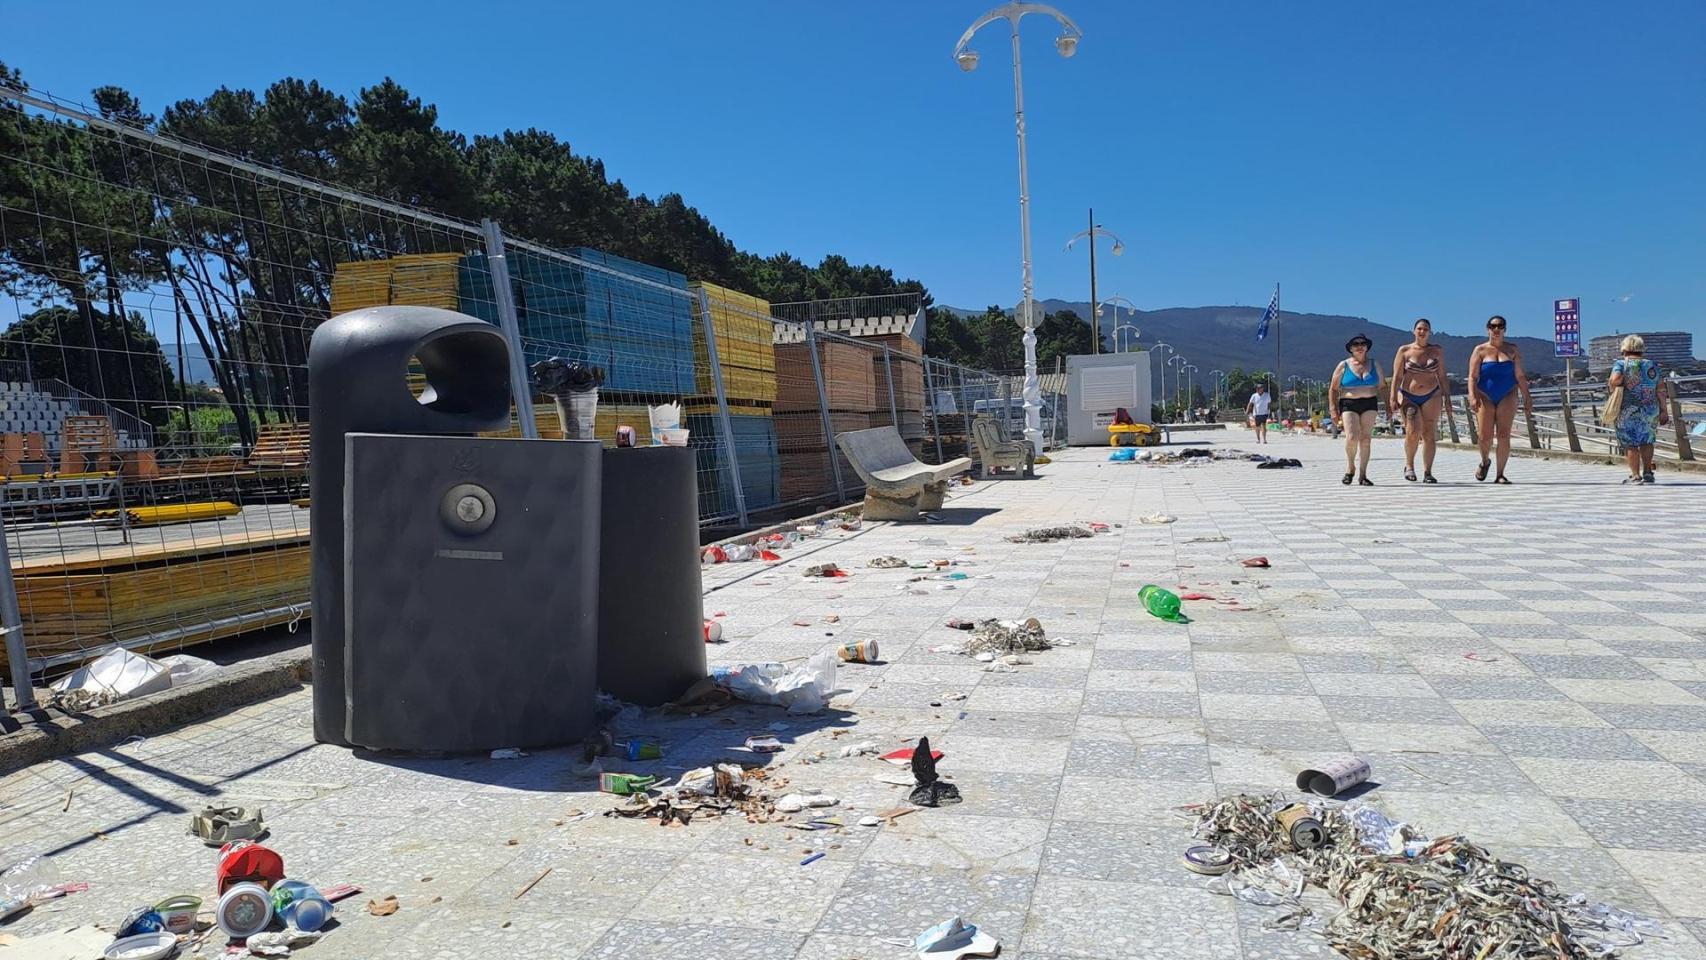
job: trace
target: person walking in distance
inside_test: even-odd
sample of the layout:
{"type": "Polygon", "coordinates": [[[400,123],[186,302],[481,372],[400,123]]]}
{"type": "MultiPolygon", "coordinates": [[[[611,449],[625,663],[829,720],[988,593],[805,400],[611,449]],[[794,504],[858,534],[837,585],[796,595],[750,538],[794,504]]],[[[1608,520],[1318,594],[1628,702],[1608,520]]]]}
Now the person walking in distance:
{"type": "Polygon", "coordinates": [[[1509,484],[1505,471],[1511,452],[1511,435],[1519,391],[1526,411],[1532,420],[1533,403],[1518,347],[1506,338],[1507,320],[1495,314],[1487,320],[1488,340],[1473,349],[1470,359],[1468,381],[1469,403],[1477,418],[1479,448],[1481,461],[1475,475],[1477,481],[1485,481],[1491,461],[1489,455],[1495,440],[1497,444],[1497,469],[1494,483],[1509,484]]]}
{"type": "Polygon", "coordinates": [[[1373,431],[1377,418],[1381,392],[1385,379],[1378,365],[1370,356],[1372,342],[1366,335],[1358,334],[1345,344],[1349,356],[1337,365],[1329,381],[1329,403],[1340,419],[1346,434],[1347,471],[1340,482],[1349,486],[1354,480],[1364,486],[1373,486],[1366,474],[1371,452],[1373,431]]]}
{"type": "Polygon", "coordinates": [[[1423,483],[1438,483],[1431,472],[1436,453],[1438,420],[1442,405],[1449,415],[1451,408],[1450,392],[1443,361],[1443,348],[1431,342],[1431,321],[1422,317],[1413,324],[1413,341],[1400,347],[1394,359],[1394,375],[1388,409],[1404,415],[1405,480],[1416,482],[1415,460],[1418,446],[1423,450],[1423,483]]]}
{"type": "Polygon", "coordinates": [[[1266,425],[1270,415],[1271,401],[1265,383],[1259,383],[1247,403],[1246,409],[1247,415],[1251,418],[1258,443],[1266,443],[1266,425]]]}
{"type": "Polygon", "coordinates": [[[1644,358],[1644,339],[1638,335],[1628,335],[1620,343],[1621,359],[1614,362],[1608,383],[1611,388],[1623,387],[1624,395],[1615,426],[1617,439],[1624,450],[1631,475],[1624,483],[1654,484],[1656,426],[1669,424],[1664,387],[1657,362],[1644,358]]]}

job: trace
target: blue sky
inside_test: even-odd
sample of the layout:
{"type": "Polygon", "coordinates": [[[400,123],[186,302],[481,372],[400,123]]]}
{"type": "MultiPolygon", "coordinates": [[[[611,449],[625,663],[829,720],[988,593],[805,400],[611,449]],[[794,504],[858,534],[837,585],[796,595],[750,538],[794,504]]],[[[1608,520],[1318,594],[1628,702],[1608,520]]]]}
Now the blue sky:
{"type": "MultiPolygon", "coordinates": [[[[1447,332],[1475,332],[1493,311],[1510,316],[1516,333],[1549,336],[1552,298],[1581,296],[1585,335],[1633,328],[1687,328],[1706,341],[1706,4],[1699,0],[1443,2],[1062,2],[1086,33],[1074,60],[1055,55],[1051,21],[1027,17],[1024,37],[1037,295],[1087,299],[1084,251],[1062,252],[1089,207],[1127,242],[1123,258],[1104,258],[1100,290],[1149,307],[1234,303],[1262,305],[1278,279],[1287,309],[1355,314],[1402,325],[1423,314],[1447,332]]],[[[813,259],[833,251],[922,279],[942,303],[972,307],[1019,298],[1016,170],[1008,40],[1000,24],[977,37],[981,68],[963,75],[950,57],[955,39],[988,2],[734,3],[297,3],[247,6],[239,23],[228,4],[181,0],[166,17],[147,5],[101,4],[98,30],[49,4],[0,0],[8,26],[0,51],[34,86],[72,98],[103,82],[129,87],[152,109],[226,85],[259,88],[286,74],[318,79],[348,94],[388,74],[440,108],[444,124],[469,133],[535,126],[556,132],[639,192],[680,191],[743,248],[813,259]]]]}

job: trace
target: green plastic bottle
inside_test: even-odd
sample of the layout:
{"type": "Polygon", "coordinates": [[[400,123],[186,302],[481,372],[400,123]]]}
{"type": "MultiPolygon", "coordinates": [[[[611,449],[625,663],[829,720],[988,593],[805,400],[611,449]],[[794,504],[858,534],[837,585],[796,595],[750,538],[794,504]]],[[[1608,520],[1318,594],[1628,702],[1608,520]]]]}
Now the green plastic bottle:
{"type": "Polygon", "coordinates": [[[1169,621],[1181,620],[1181,601],[1178,595],[1155,584],[1147,584],[1140,589],[1139,598],[1149,613],[1158,618],[1169,621]]]}

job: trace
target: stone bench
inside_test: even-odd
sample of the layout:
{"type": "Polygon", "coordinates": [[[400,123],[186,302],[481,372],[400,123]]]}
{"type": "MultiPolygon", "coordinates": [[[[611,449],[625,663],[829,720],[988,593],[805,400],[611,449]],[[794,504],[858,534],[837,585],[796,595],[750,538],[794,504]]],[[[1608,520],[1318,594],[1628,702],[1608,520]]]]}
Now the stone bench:
{"type": "Polygon", "coordinates": [[[893,426],[838,433],[836,442],[866,486],[863,518],[867,520],[916,520],[921,512],[941,509],[950,478],[970,470],[971,459],[961,458],[939,465],[928,465],[917,460],[893,426]]]}

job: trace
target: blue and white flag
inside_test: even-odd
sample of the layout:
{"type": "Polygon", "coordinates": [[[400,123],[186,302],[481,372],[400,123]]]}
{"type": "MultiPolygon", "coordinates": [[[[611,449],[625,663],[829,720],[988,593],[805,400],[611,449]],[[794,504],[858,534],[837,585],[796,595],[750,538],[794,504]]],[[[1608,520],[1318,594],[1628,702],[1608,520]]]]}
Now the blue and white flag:
{"type": "Polygon", "coordinates": [[[1256,334],[1256,339],[1260,341],[1264,340],[1268,334],[1270,322],[1276,319],[1279,308],[1279,288],[1277,284],[1271,301],[1260,320],[1256,334]]]}

